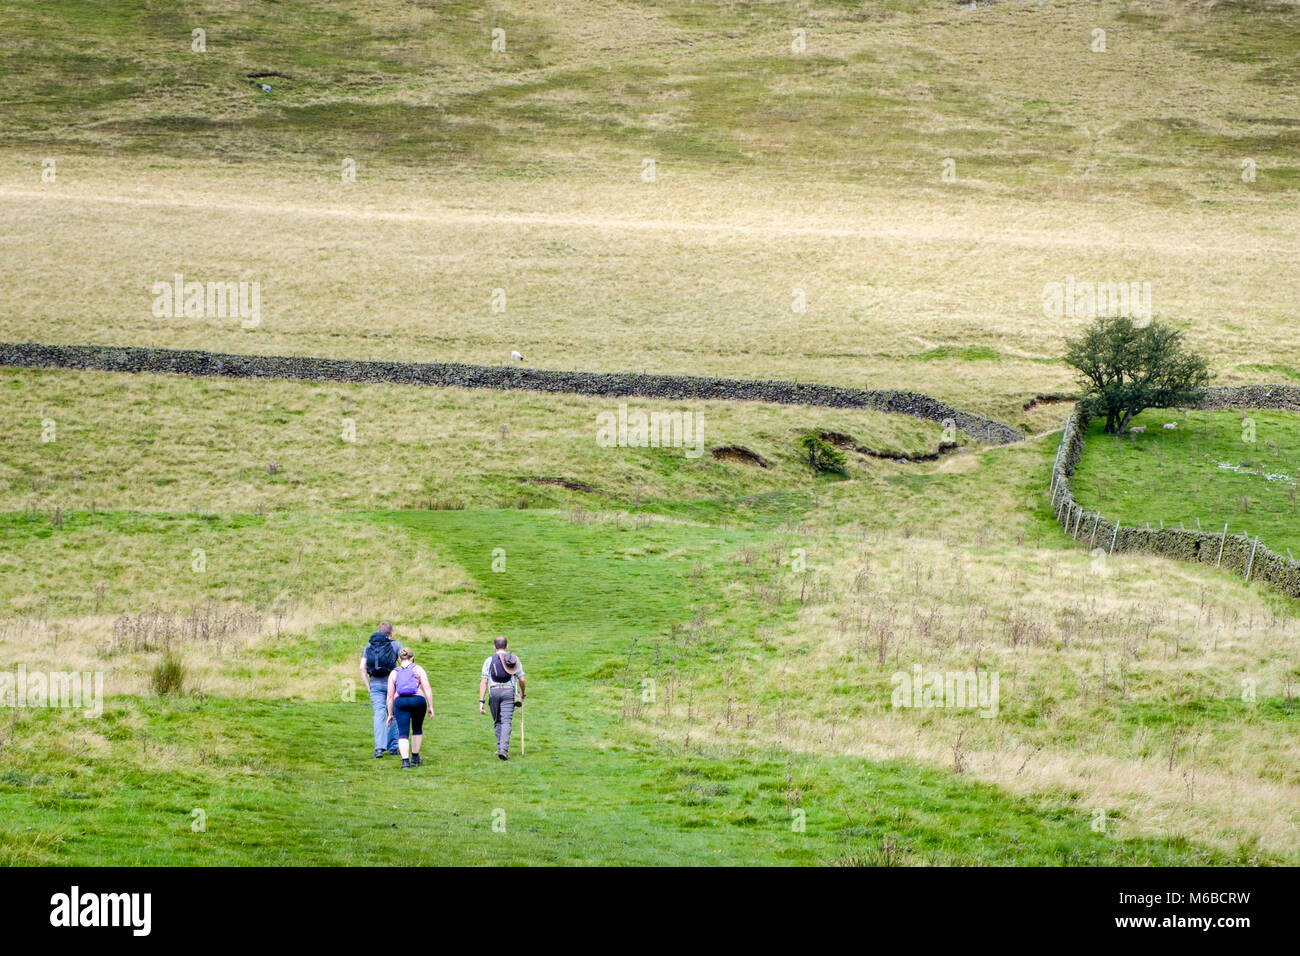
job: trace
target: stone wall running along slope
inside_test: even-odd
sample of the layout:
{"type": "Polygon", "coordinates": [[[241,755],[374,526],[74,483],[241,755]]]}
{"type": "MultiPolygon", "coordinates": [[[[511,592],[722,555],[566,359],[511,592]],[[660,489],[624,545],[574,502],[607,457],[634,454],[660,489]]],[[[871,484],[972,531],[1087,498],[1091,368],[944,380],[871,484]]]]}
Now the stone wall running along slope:
{"type": "Polygon", "coordinates": [[[843,408],[861,408],[907,415],[954,426],[975,440],[1001,445],[1021,441],[1024,433],[1012,426],[954,408],[924,394],[887,390],[867,390],[783,381],[747,380],[687,376],[546,370],[507,366],[345,360],[308,357],[249,355],[134,347],[0,343],[0,366],[65,368],[108,371],[416,385],[470,388],[513,389],[607,397],[640,397],[663,400],[733,400],[843,408]]]}

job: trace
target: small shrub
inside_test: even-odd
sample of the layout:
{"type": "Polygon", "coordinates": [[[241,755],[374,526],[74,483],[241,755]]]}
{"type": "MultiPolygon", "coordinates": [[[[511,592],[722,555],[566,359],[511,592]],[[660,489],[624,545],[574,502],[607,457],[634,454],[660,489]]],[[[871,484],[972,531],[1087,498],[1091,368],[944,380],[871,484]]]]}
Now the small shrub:
{"type": "Polygon", "coordinates": [[[798,445],[806,461],[815,472],[842,475],[846,474],[846,461],[844,453],[825,440],[816,432],[808,432],[799,439],[798,445]]]}
{"type": "Polygon", "coordinates": [[[158,696],[178,696],[183,693],[187,675],[187,669],[178,655],[169,651],[163,657],[152,673],[152,685],[155,692],[158,696]]]}

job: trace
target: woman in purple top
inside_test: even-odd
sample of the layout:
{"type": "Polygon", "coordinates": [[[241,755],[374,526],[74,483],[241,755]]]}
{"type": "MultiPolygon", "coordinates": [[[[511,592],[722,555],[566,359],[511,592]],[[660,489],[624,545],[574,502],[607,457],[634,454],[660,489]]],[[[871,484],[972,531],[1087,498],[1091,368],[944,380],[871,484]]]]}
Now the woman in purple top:
{"type": "Polygon", "coordinates": [[[425,670],[414,663],[414,656],[410,648],[403,648],[398,655],[398,666],[389,674],[387,701],[389,722],[397,721],[398,729],[398,746],[404,769],[421,766],[420,752],[422,739],[422,727],[426,712],[430,717],[434,716],[432,705],[432,693],[425,670]]]}

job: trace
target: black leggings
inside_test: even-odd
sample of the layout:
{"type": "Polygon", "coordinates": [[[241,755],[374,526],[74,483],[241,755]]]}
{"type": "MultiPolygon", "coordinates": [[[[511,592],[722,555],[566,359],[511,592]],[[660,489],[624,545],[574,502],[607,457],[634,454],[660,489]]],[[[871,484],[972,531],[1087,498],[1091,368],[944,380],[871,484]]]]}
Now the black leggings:
{"type": "Polygon", "coordinates": [[[421,736],[423,720],[427,711],[427,703],[423,696],[419,695],[396,696],[394,703],[394,714],[398,727],[398,734],[400,739],[408,739],[412,734],[421,736]]]}

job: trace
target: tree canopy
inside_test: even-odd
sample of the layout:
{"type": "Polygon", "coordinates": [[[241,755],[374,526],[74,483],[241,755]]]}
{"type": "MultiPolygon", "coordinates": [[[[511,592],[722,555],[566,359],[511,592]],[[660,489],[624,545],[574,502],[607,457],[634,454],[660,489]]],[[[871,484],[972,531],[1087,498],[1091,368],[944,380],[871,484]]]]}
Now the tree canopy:
{"type": "Polygon", "coordinates": [[[1101,317],[1078,339],[1066,341],[1065,362],[1076,370],[1092,415],[1105,416],[1107,433],[1116,434],[1125,431],[1133,417],[1147,408],[1163,408],[1192,404],[1211,377],[1205,358],[1185,347],[1182,332],[1160,321],[1137,327],[1128,317],[1101,317]]]}

